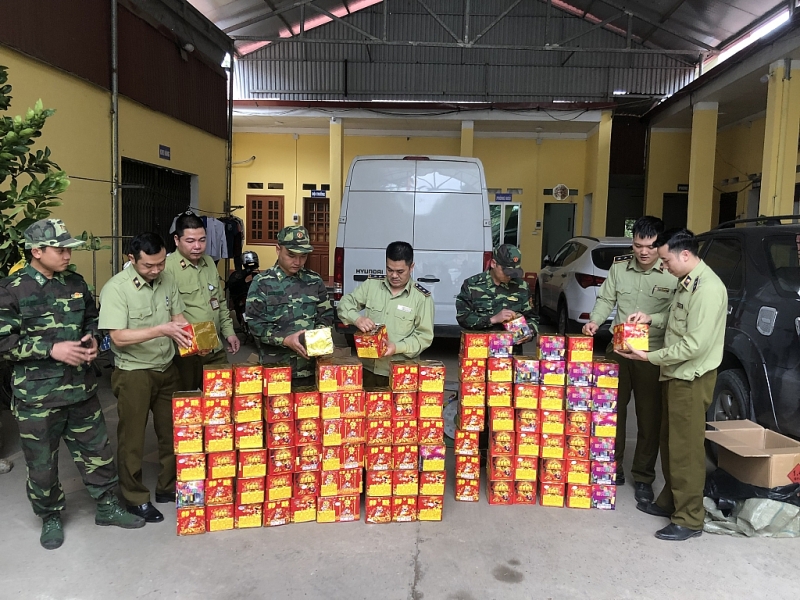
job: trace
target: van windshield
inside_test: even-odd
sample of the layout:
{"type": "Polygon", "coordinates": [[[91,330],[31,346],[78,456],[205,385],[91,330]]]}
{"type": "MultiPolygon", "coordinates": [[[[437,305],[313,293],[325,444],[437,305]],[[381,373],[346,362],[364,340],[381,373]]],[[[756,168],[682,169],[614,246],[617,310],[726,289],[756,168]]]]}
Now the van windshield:
{"type": "Polygon", "coordinates": [[[764,239],[765,250],[770,268],[770,275],[779,293],[784,296],[796,297],[800,294],[800,234],[784,234],[786,235],[770,236],[764,239]]]}

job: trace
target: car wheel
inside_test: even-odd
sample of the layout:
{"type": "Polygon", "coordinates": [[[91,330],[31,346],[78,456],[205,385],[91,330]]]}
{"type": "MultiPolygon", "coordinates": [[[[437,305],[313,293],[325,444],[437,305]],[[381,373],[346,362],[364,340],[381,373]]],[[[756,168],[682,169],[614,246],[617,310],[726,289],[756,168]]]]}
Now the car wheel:
{"type": "MultiPolygon", "coordinates": [[[[738,420],[747,419],[749,415],[750,389],[745,372],[740,369],[729,369],[718,374],[711,404],[706,415],[707,422],[738,420]]],[[[708,459],[716,466],[717,449],[715,444],[706,441],[706,451],[708,459]]]]}
{"type": "Polygon", "coordinates": [[[557,316],[556,323],[558,335],[567,335],[569,328],[569,323],[568,310],[566,302],[563,298],[559,303],[557,312],[557,316]]]}

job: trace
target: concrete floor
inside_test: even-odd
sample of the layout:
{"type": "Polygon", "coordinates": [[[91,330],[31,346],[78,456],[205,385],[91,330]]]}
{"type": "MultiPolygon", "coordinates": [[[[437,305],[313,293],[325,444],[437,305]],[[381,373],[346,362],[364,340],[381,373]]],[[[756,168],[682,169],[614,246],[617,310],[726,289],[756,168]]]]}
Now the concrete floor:
{"type": "MultiPolygon", "coordinates": [[[[273,528],[222,532],[182,538],[175,536],[175,505],[161,505],[166,521],[133,532],[93,525],[94,507],[63,445],[59,464],[69,505],[63,516],[67,541],[61,549],[47,552],[38,545],[41,521],[33,515],[25,496],[25,469],[11,415],[2,413],[7,442],[3,455],[16,461],[14,470],[0,479],[0,598],[61,599],[188,597],[211,600],[228,598],[434,600],[605,598],[797,598],[798,540],[738,539],[707,534],[684,543],[661,542],[652,535],[668,521],[635,511],[632,485],[620,488],[615,512],[587,511],[526,506],[497,507],[486,504],[484,488],[480,504],[459,503],[453,500],[453,461],[448,459],[448,484],[443,522],[377,525],[361,523],[333,524],[310,523],[273,528]]],[[[100,394],[113,443],[118,418],[106,371],[100,394]]],[[[447,341],[435,343],[425,356],[445,360],[452,379],[457,359],[457,345],[447,341]]],[[[148,431],[144,480],[154,486],[157,465],[153,430],[148,431]]],[[[630,447],[635,439],[635,422],[632,417],[627,429],[630,447]]],[[[250,350],[244,349],[238,358],[244,359],[250,350]]]]}

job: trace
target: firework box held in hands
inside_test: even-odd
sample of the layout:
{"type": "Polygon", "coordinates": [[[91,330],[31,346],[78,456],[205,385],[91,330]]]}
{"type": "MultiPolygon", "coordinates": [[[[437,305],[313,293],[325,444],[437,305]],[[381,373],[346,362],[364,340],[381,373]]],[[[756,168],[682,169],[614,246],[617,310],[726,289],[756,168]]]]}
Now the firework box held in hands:
{"type": "Polygon", "coordinates": [[[617,414],[608,412],[592,412],[592,420],[591,433],[593,437],[616,437],[617,425],[617,414]]]}
{"type": "Polygon", "coordinates": [[[601,388],[619,388],[619,364],[613,361],[603,360],[593,362],[593,379],[596,387],[601,388]]]}
{"type": "Polygon", "coordinates": [[[295,415],[295,419],[314,418],[321,418],[321,396],[318,391],[311,389],[303,389],[301,390],[296,390],[293,395],[293,400],[295,415]]]}
{"type": "Polygon", "coordinates": [[[204,439],[205,437],[205,452],[217,452],[230,451],[234,449],[234,424],[223,424],[221,425],[211,425],[205,426],[204,439]]]}
{"type": "Polygon", "coordinates": [[[594,461],[614,462],[615,446],[615,437],[590,437],[589,458],[594,461]]]}
{"type": "Polygon", "coordinates": [[[209,453],[207,456],[207,478],[211,479],[232,478],[236,476],[237,464],[236,451],[224,452],[209,453]]]}
{"type": "Polygon", "coordinates": [[[562,361],[540,360],[540,380],[543,385],[564,386],[566,381],[565,377],[566,369],[566,363],[562,361]]]}
{"type": "Polygon", "coordinates": [[[592,385],[593,381],[593,362],[567,362],[567,386],[582,386],[587,387],[592,385]]]}
{"type": "Polygon", "coordinates": [[[548,483],[540,482],[540,503],[542,506],[557,507],[563,507],[565,500],[565,484],[561,483],[548,483]]]}
{"type": "Polygon", "coordinates": [[[489,334],[489,340],[488,357],[493,358],[511,357],[513,352],[513,336],[511,333],[501,332],[493,332],[489,334]]]}
{"type": "Polygon", "coordinates": [[[540,360],[561,361],[565,361],[566,345],[566,340],[564,336],[550,335],[540,335],[538,340],[537,349],[537,356],[540,360]]]}
{"type": "Polygon", "coordinates": [[[263,527],[269,527],[279,526],[291,523],[291,499],[265,502],[263,508],[263,527]]]}
{"type": "Polygon", "coordinates": [[[616,485],[616,477],[617,467],[616,462],[610,462],[592,461],[590,469],[590,484],[611,485],[616,485]]]}
{"type": "Polygon", "coordinates": [[[317,500],[315,497],[307,496],[305,497],[295,497],[291,499],[291,519],[293,523],[297,523],[312,522],[316,520],[316,512],[317,500]]]}
{"type": "Polygon", "coordinates": [[[616,485],[598,485],[596,484],[591,486],[591,508],[605,510],[615,510],[616,492],[616,485]]]}
{"type": "Polygon", "coordinates": [[[592,400],[593,390],[598,389],[596,388],[577,386],[568,386],[566,389],[566,407],[568,411],[580,411],[587,412],[592,409],[592,400]]]}
{"type": "Polygon", "coordinates": [[[590,461],[586,460],[568,459],[566,463],[566,480],[568,484],[572,484],[589,485],[591,477],[590,461]]]}
{"type": "Polygon", "coordinates": [[[468,358],[460,357],[460,367],[459,380],[462,382],[486,382],[487,362],[487,358],[468,358]]]}
{"type": "Polygon", "coordinates": [[[539,384],[523,383],[514,385],[513,400],[515,408],[522,409],[539,409],[539,400],[540,388],[539,384]]]}
{"type": "Polygon", "coordinates": [[[617,412],[618,396],[618,389],[614,388],[592,388],[592,410],[602,412],[617,412]]]}
{"type": "Polygon", "coordinates": [[[591,363],[593,360],[593,337],[580,335],[567,335],[567,356],[566,360],[569,362],[587,362],[591,363]]]}
{"type": "MultiPolygon", "coordinates": [[[[242,478],[264,478],[267,474],[268,451],[264,449],[258,449],[254,450],[241,450],[238,454],[238,460],[237,477],[242,478]]],[[[278,459],[288,464],[290,471],[294,461],[294,448],[271,450],[270,453],[282,453],[282,457],[278,459]]]]}
{"type": "Polygon", "coordinates": [[[461,430],[456,430],[454,442],[454,453],[458,455],[479,456],[479,434],[476,432],[472,432],[461,430]]]}
{"type": "Polygon", "coordinates": [[[547,385],[541,385],[539,391],[539,407],[543,410],[563,410],[565,402],[565,389],[563,386],[547,385]]]}
{"type": "Polygon", "coordinates": [[[180,357],[186,357],[198,354],[199,350],[198,344],[194,328],[191,324],[187,322],[182,325],[181,329],[191,337],[191,341],[189,347],[178,346],[178,352],[180,357]]]}
{"type": "Polygon", "coordinates": [[[334,346],[332,338],[332,331],[330,327],[317,328],[319,329],[306,330],[301,336],[301,342],[305,346],[308,357],[316,357],[332,355],[334,351],[334,346]]]}
{"type": "Polygon", "coordinates": [[[462,479],[456,478],[455,487],[455,498],[457,501],[468,502],[480,502],[480,487],[479,480],[462,479]]]}
{"type": "Polygon", "coordinates": [[[263,503],[246,505],[240,504],[235,505],[234,520],[234,525],[235,529],[240,529],[262,527],[263,507],[263,503]]]}
{"type": "Polygon", "coordinates": [[[524,343],[532,339],[533,333],[524,316],[517,313],[514,318],[503,323],[504,328],[512,335],[512,343],[515,345],[524,343]]]}
{"type": "Polygon", "coordinates": [[[184,330],[192,335],[192,346],[189,350],[179,347],[180,356],[188,356],[203,352],[210,352],[216,349],[220,344],[219,338],[213,321],[205,321],[192,324],[188,324],[188,329],[185,325],[184,330]]]}
{"type": "MultiPolygon", "coordinates": [[[[233,399],[233,421],[236,423],[259,421],[264,417],[263,400],[260,391],[259,393],[243,395],[235,395],[233,399]]],[[[278,420],[291,420],[292,416],[291,405],[291,398],[289,395],[285,409],[287,416],[285,419],[267,419],[271,421],[278,420]]],[[[268,411],[267,417],[273,417],[268,411]]]]}
{"type": "Polygon", "coordinates": [[[235,386],[233,395],[263,394],[263,366],[251,363],[233,365],[235,386]]]}
{"type": "Polygon", "coordinates": [[[187,425],[183,426],[177,426],[173,428],[173,434],[174,450],[175,454],[180,454],[199,453],[203,452],[203,425],[187,425]]]}
{"type": "Polygon", "coordinates": [[[530,481],[537,481],[538,457],[516,455],[514,458],[514,464],[515,480],[519,481],[523,480],[530,481]]]}
{"type": "Polygon", "coordinates": [[[389,462],[394,470],[418,470],[419,466],[419,446],[413,444],[409,445],[404,445],[394,446],[390,448],[391,457],[389,462]]]}
{"type": "Polygon", "coordinates": [[[461,389],[461,405],[466,406],[481,407],[486,405],[486,382],[462,382],[461,389]]]}
{"type": "Polygon", "coordinates": [[[199,392],[175,392],[172,399],[173,426],[196,425],[200,425],[204,424],[203,413],[203,403],[199,392]]]}
{"type": "Polygon", "coordinates": [[[367,497],[365,503],[365,510],[366,512],[365,519],[367,523],[376,524],[384,524],[391,523],[392,519],[392,497],[367,497]]]}
{"type": "Polygon", "coordinates": [[[566,505],[568,508],[589,509],[591,508],[592,500],[592,486],[588,485],[574,484],[567,484],[567,492],[566,505]]]}
{"type": "Polygon", "coordinates": [[[516,436],[514,431],[491,431],[489,435],[489,454],[494,455],[498,455],[502,454],[509,455],[513,455],[515,450],[516,436]]]}
{"type": "Polygon", "coordinates": [[[365,391],[365,411],[368,419],[391,419],[393,406],[392,399],[392,392],[387,388],[383,389],[369,390],[365,391]]]}
{"type": "Polygon", "coordinates": [[[540,360],[534,357],[524,356],[516,356],[512,358],[513,370],[513,382],[516,384],[536,384],[540,383],[540,360]]]}
{"type": "Polygon", "coordinates": [[[206,504],[210,506],[213,505],[225,505],[234,503],[234,491],[235,493],[234,480],[231,478],[225,478],[221,479],[210,479],[206,480],[206,504]]]}
{"type": "Polygon", "coordinates": [[[230,398],[202,398],[203,408],[203,425],[218,425],[232,422],[231,415],[231,402],[230,398]]]}
{"type": "Polygon", "coordinates": [[[514,481],[514,504],[535,504],[536,500],[536,483],[529,481],[514,481]]]}
{"type": "Polygon", "coordinates": [[[442,418],[444,399],[444,393],[440,392],[424,392],[420,391],[417,395],[418,401],[418,410],[420,418],[442,418]]]}
{"type": "Polygon", "coordinates": [[[266,478],[237,478],[236,483],[236,498],[238,503],[243,504],[249,504],[262,503],[265,501],[266,487],[266,478]]]}
{"type": "Polygon", "coordinates": [[[480,479],[480,457],[476,456],[456,456],[455,473],[456,478],[463,479],[480,479]]]}
{"type": "Polygon", "coordinates": [[[621,323],[614,326],[613,331],[613,346],[615,351],[630,352],[629,344],[634,350],[649,351],[649,325],[642,323],[621,323]]]}
{"type": "Polygon", "coordinates": [[[180,454],[176,455],[176,461],[177,481],[191,481],[204,480],[206,477],[206,455],[202,453],[194,453],[190,454],[180,454]]]}
{"type": "Polygon", "coordinates": [[[419,496],[418,501],[418,521],[441,521],[442,519],[444,499],[443,493],[438,495],[428,494],[419,496]]]}
{"type": "Polygon", "coordinates": [[[487,489],[488,503],[491,505],[509,505],[513,504],[514,496],[514,481],[496,480],[487,480],[486,485],[487,489]]]}
{"type": "MultiPolygon", "coordinates": [[[[265,397],[264,407],[265,419],[268,423],[272,423],[280,421],[292,421],[295,417],[294,400],[291,394],[280,394],[265,397]]],[[[251,396],[247,396],[244,398],[251,398],[251,396]]]]}
{"type": "Polygon", "coordinates": [[[291,381],[292,375],[291,370],[291,366],[287,364],[278,364],[274,365],[267,365],[263,367],[262,372],[263,386],[262,393],[266,396],[291,393],[291,381]]]}
{"type": "Polygon", "coordinates": [[[445,372],[445,366],[441,361],[427,360],[419,361],[419,391],[424,392],[444,392],[445,372]]]}
{"type": "Polygon", "coordinates": [[[206,507],[188,507],[186,508],[178,508],[176,521],[177,523],[177,535],[182,536],[206,533],[206,507]]]}
{"type": "Polygon", "coordinates": [[[212,532],[229,530],[233,530],[234,526],[234,504],[230,504],[209,506],[206,509],[206,528],[208,532],[212,532]]]}
{"type": "Polygon", "coordinates": [[[394,361],[390,363],[390,387],[393,392],[407,391],[414,392],[418,391],[419,385],[419,365],[413,361],[394,361]]]}
{"type": "Polygon", "coordinates": [[[428,496],[444,496],[446,476],[446,471],[437,471],[435,472],[420,472],[420,494],[428,496]]]}
{"type": "Polygon", "coordinates": [[[429,444],[420,446],[420,459],[419,470],[422,472],[427,472],[444,471],[445,467],[445,458],[446,448],[444,444],[429,444]]]}
{"type": "Polygon", "coordinates": [[[491,407],[512,407],[512,388],[513,384],[509,382],[487,382],[487,405],[491,407]]]}
{"type": "Polygon", "coordinates": [[[203,369],[203,396],[207,398],[220,398],[231,397],[233,393],[233,372],[231,367],[218,368],[211,366],[205,366],[203,369]]]}
{"type": "Polygon", "coordinates": [[[470,359],[486,359],[489,355],[489,333],[462,332],[461,337],[460,355],[465,358],[470,359]]]}
{"type": "Polygon", "coordinates": [[[358,332],[354,334],[354,339],[358,358],[375,359],[382,358],[387,349],[388,343],[388,334],[385,325],[381,324],[376,324],[375,328],[368,332],[358,332]]]}
{"type": "Polygon", "coordinates": [[[537,457],[540,455],[540,433],[536,432],[518,432],[515,433],[517,446],[516,451],[517,455],[537,457]]]}

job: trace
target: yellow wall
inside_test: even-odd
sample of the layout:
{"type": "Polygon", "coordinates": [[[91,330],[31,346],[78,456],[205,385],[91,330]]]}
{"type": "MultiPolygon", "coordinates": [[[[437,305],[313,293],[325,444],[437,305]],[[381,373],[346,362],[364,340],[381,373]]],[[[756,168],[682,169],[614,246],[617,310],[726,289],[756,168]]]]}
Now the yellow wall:
{"type": "MultiPolygon", "coordinates": [[[[22,114],[41,97],[45,107],[56,109],[56,113],[46,124],[41,137],[33,149],[50,147],[54,161],[72,177],[70,187],[62,196],[64,204],[53,211],[54,216],[63,219],[73,236],[88,231],[100,237],[111,235],[111,139],[110,92],[0,45],[0,63],[9,68],[9,82],[13,87],[10,115],[22,114]],[[74,177],[98,179],[103,181],[85,181],[74,177]]],[[[151,110],[122,96],[120,102],[120,156],[199,175],[199,208],[221,212],[225,199],[225,141],[179,121],[151,110]],[[158,159],[158,144],[171,146],[171,161],[158,159]]],[[[105,250],[96,253],[98,290],[111,276],[111,251],[105,250]]],[[[89,252],[75,251],[73,261],[90,284],[92,279],[92,258],[89,252]]]]}
{"type": "Polygon", "coordinates": [[[649,131],[645,201],[645,214],[661,217],[663,205],[663,193],[677,193],[677,185],[689,183],[689,163],[691,139],[691,132],[682,130],[670,131],[649,131]]]}
{"type": "Polygon", "coordinates": [[[746,203],[751,186],[747,175],[761,172],[764,145],[765,118],[761,117],[752,121],[737,125],[719,132],[717,139],[717,156],[714,179],[715,186],[714,207],[714,223],[718,222],[719,204],[719,197],[721,192],[738,192],[737,207],[737,217],[745,219],[747,210],[746,203]],[[723,179],[740,178],[737,183],[722,184],[723,179]]]}

